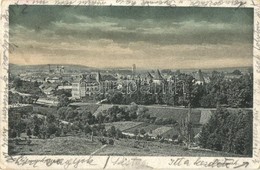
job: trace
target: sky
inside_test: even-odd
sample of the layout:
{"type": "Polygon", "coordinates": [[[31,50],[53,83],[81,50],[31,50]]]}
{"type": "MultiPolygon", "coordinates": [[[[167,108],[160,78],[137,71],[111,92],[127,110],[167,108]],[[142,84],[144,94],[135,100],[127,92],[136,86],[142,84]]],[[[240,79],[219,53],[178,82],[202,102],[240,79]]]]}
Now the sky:
{"type": "Polygon", "coordinates": [[[135,63],[137,68],[154,69],[179,69],[184,68],[188,69],[199,68],[245,67],[252,66],[253,60],[253,10],[249,8],[213,8],[177,7],[173,8],[169,7],[124,7],[86,6],[75,7],[53,6],[11,6],[9,15],[10,31],[10,43],[17,46],[13,52],[9,54],[10,63],[24,65],[55,64],[76,64],[99,68],[130,67],[135,63]]]}

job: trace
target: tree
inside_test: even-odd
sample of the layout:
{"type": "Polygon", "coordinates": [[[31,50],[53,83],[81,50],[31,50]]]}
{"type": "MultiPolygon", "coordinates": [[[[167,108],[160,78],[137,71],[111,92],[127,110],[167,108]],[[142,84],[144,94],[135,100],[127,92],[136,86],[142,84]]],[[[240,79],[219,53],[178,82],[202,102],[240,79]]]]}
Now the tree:
{"type": "Polygon", "coordinates": [[[122,104],[123,100],[124,102],[123,94],[121,92],[115,91],[117,92],[113,91],[110,91],[108,94],[107,98],[110,103],[115,104],[122,104]]]}
{"type": "Polygon", "coordinates": [[[135,129],[134,134],[136,137],[139,133],[138,129],[135,129]]]}
{"type": "Polygon", "coordinates": [[[235,153],[237,154],[250,155],[252,154],[252,120],[253,122],[252,115],[252,111],[243,111],[235,112],[230,112],[226,109],[218,108],[216,112],[212,115],[208,123],[204,125],[200,134],[199,140],[199,144],[201,147],[221,151],[235,153]]]}
{"type": "Polygon", "coordinates": [[[144,129],[141,129],[140,132],[141,135],[144,135],[146,133],[144,129]]]}
{"type": "Polygon", "coordinates": [[[20,137],[20,135],[23,131],[24,133],[26,129],[26,124],[23,120],[19,120],[21,121],[18,121],[16,125],[14,125],[17,133],[17,136],[20,137]]]}
{"type": "Polygon", "coordinates": [[[38,136],[40,133],[40,129],[38,124],[36,124],[34,125],[33,134],[34,136],[38,136]]]}
{"type": "Polygon", "coordinates": [[[104,117],[103,112],[98,112],[96,116],[96,118],[98,122],[99,123],[103,123],[105,119],[105,115],[104,117]]]}
{"type": "Polygon", "coordinates": [[[121,130],[117,129],[116,130],[116,138],[123,138],[123,134],[121,130]]]}
{"type": "Polygon", "coordinates": [[[138,106],[136,103],[132,102],[130,106],[128,107],[127,111],[129,112],[129,116],[131,120],[133,120],[137,118],[137,114],[138,106]]]}
{"type": "Polygon", "coordinates": [[[191,105],[194,107],[200,107],[201,105],[200,101],[201,101],[203,97],[206,93],[206,91],[204,85],[200,84],[201,85],[194,85],[194,87],[192,91],[191,92],[193,96],[191,99],[192,101],[191,100],[191,105]]]}
{"type": "Polygon", "coordinates": [[[148,109],[147,107],[140,107],[141,108],[138,108],[137,113],[138,117],[140,115],[143,115],[147,113],[148,109]]]}
{"type": "Polygon", "coordinates": [[[116,133],[116,129],[115,126],[111,126],[109,130],[108,128],[108,136],[111,137],[115,137],[117,132],[116,133]]]}
{"type": "Polygon", "coordinates": [[[39,87],[39,84],[36,80],[33,84],[34,87],[39,87]]]}
{"type": "Polygon", "coordinates": [[[56,125],[53,123],[49,123],[47,126],[47,136],[49,137],[51,135],[56,133],[57,129],[56,125]]]}
{"type": "Polygon", "coordinates": [[[94,115],[90,112],[88,112],[87,115],[87,120],[88,124],[91,124],[89,125],[96,123],[96,119],[94,115]]]}
{"type": "Polygon", "coordinates": [[[53,114],[49,113],[48,112],[46,119],[47,123],[54,123],[56,120],[55,116],[53,114]]]}
{"type": "Polygon", "coordinates": [[[19,77],[15,77],[13,82],[13,86],[16,88],[18,88],[22,86],[22,81],[19,77]]]}
{"type": "Polygon", "coordinates": [[[70,101],[66,95],[64,94],[62,94],[62,95],[58,97],[58,103],[57,107],[59,108],[62,107],[66,107],[70,102],[70,101]]]}
{"type": "Polygon", "coordinates": [[[73,109],[69,107],[65,107],[67,108],[65,114],[65,119],[68,120],[73,120],[78,113],[78,112],[73,110],[73,109]]]}
{"type": "Polygon", "coordinates": [[[57,110],[57,114],[58,114],[60,119],[65,119],[66,118],[66,114],[65,114],[68,108],[69,107],[61,107],[57,110]]]}
{"type": "Polygon", "coordinates": [[[151,119],[150,118],[150,114],[148,113],[148,109],[145,107],[140,107],[137,111],[137,117],[138,115],[137,120],[139,121],[143,121],[149,123],[151,119]]]}
{"type": "Polygon", "coordinates": [[[212,94],[208,94],[204,96],[203,96],[200,101],[200,105],[205,108],[212,108],[216,107],[216,104],[217,102],[214,95],[212,94]]]}
{"type": "Polygon", "coordinates": [[[32,134],[31,130],[32,129],[28,128],[26,134],[27,132],[27,136],[30,138],[32,134]]]}
{"type": "Polygon", "coordinates": [[[235,75],[242,75],[241,71],[236,69],[236,71],[235,69],[232,73],[235,75]]]}
{"type": "Polygon", "coordinates": [[[60,128],[56,128],[55,136],[58,137],[60,137],[62,132],[62,129],[60,128]]]}
{"type": "Polygon", "coordinates": [[[111,145],[114,145],[114,140],[113,139],[109,139],[108,143],[111,145]]]}

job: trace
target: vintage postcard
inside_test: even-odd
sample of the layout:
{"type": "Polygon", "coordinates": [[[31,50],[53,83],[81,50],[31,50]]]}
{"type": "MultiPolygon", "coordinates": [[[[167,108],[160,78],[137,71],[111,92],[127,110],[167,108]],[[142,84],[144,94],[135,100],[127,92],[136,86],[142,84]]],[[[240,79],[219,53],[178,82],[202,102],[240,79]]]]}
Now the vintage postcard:
{"type": "Polygon", "coordinates": [[[202,169],[206,168],[235,169],[260,169],[259,119],[260,69],[260,10],[260,2],[252,0],[209,0],[116,0],[112,1],[98,0],[14,0],[9,1],[1,0],[1,48],[0,79],[1,83],[0,96],[0,170],[11,169],[179,169],[202,169]]]}

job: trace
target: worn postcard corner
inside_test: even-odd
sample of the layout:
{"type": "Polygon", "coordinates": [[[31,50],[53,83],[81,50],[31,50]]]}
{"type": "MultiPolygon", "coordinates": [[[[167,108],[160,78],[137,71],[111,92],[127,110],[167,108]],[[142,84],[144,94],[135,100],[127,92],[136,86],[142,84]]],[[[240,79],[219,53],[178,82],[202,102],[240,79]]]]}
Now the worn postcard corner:
{"type": "Polygon", "coordinates": [[[7,1],[1,0],[1,11],[0,106],[0,170],[11,169],[189,169],[217,168],[222,169],[260,169],[260,158],[259,136],[260,130],[260,63],[260,6],[259,1],[249,0],[113,0],[13,0],[7,1]]]}

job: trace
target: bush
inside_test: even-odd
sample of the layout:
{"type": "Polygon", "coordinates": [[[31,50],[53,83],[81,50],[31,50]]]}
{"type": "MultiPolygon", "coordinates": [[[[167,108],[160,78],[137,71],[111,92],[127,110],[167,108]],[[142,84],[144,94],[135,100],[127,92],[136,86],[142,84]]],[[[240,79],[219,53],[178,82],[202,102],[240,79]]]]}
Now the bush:
{"type": "Polygon", "coordinates": [[[57,128],[57,130],[55,134],[56,137],[60,137],[61,135],[62,130],[59,128],[57,128]]]}
{"type": "Polygon", "coordinates": [[[109,128],[107,132],[109,137],[116,137],[117,132],[115,126],[111,126],[110,130],[109,128]]]}
{"type": "Polygon", "coordinates": [[[48,138],[52,135],[56,133],[57,129],[57,128],[55,124],[48,124],[47,129],[47,134],[48,138]]]}
{"type": "Polygon", "coordinates": [[[85,135],[86,135],[92,132],[92,131],[91,127],[87,124],[86,125],[84,128],[85,135]]]}
{"type": "Polygon", "coordinates": [[[143,135],[147,132],[143,129],[141,129],[140,132],[141,135],[143,135]]]}
{"type": "Polygon", "coordinates": [[[108,143],[107,142],[104,138],[100,138],[99,140],[103,146],[104,145],[108,143]]]}
{"type": "Polygon", "coordinates": [[[30,129],[31,128],[28,128],[26,134],[27,132],[27,136],[30,137],[31,137],[32,133],[30,129]]]}
{"type": "Polygon", "coordinates": [[[123,138],[122,130],[121,132],[118,128],[116,131],[116,137],[119,138],[123,138]]]}
{"type": "Polygon", "coordinates": [[[40,132],[38,131],[40,131],[39,126],[40,125],[35,124],[33,131],[33,135],[36,136],[38,136],[40,132]]]}
{"type": "Polygon", "coordinates": [[[114,145],[114,140],[113,139],[109,139],[108,143],[111,145],[114,145]]]}

